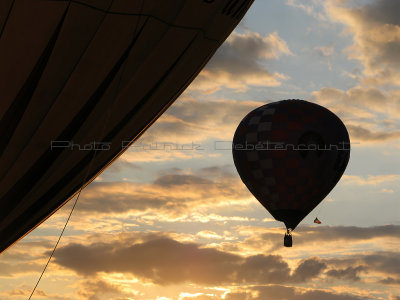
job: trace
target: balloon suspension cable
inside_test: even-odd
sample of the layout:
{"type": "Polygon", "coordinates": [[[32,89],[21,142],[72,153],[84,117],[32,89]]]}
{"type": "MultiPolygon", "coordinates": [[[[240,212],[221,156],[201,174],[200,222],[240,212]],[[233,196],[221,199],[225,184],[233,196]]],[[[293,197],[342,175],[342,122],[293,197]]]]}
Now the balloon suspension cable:
{"type": "MultiPolygon", "coordinates": [[[[76,198],[66,221],[64,226],[52,251],[49,257],[45,266],[42,271],[40,276],[37,281],[28,299],[28,300],[32,300],[31,299],[37,288],[45,272],[46,271],[64,233],[79,199],[88,177],[95,158],[98,150],[95,149],[93,156],[88,166],[87,170],[76,198]]],[[[103,134],[105,130],[106,126],[111,115],[111,111],[113,110],[115,101],[117,97],[117,94],[110,106],[112,108],[107,110],[107,115],[104,122],[101,134],[103,134]]],[[[140,16],[143,10],[144,2],[146,0],[142,0],[141,3],[138,20],[136,23],[133,34],[136,35],[137,33],[138,26],[140,22],[140,16]]],[[[120,78],[118,83],[118,87],[116,90],[116,94],[120,86],[125,69],[126,65],[125,63],[121,69],[122,69],[120,78]]],[[[112,4],[108,7],[110,8],[112,4]]]]}

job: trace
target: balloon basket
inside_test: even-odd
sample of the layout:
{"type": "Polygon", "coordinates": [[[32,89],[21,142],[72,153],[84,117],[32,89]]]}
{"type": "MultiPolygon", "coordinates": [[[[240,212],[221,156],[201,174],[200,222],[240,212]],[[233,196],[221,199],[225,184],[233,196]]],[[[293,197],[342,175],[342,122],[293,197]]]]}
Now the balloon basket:
{"type": "Polygon", "coordinates": [[[288,229],[286,233],[285,232],[284,241],[284,246],[287,247],[292,247],[292,238],[291,229],[288,229]]]}

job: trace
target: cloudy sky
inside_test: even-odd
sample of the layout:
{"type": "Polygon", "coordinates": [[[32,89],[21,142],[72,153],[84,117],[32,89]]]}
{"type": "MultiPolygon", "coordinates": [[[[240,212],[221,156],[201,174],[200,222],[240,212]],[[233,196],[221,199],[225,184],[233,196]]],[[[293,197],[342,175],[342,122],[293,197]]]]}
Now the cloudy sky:
{"type": "MultiPolygon", "coordinates": [[[[167,112],[144,134],[138,142],[82,193],[69,225],[49,267],[32,299],[101,299],[208,300],[221,299],[232,300],[281,299],[302,300],[325,299],[329,300],[400,299],[400,202],[397,194],[400,190],[400,36],[400,0],[256,0],[247,15],[192,84],[167,112]],[[351,159],[345,174],[337,186],[294,232],[294,248],[282,247],[283,225],[275,221],[252,196],[241,181],[234,167],[229,146],[238,123],[251,110],[268,102],[292,98],[305,99],[325,106],[337,114],[347,126],[352,143],[351,159]],[[316,215],[323,222],[320,226],[312,222],[316,215]]],[[[72,206],[72,201],[33,232],[0,256],[0,299],[27,299],[43,268],[72,206]]]]}

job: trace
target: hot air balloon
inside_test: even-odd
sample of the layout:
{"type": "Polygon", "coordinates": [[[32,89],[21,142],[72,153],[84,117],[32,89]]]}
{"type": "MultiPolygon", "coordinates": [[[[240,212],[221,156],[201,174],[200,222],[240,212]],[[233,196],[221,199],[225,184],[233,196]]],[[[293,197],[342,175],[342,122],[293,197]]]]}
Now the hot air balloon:
{"type": "Polygon", "coordinates": [[[284,223],[287,230],[284,241],[284,245],[290,247],[292,243],[291,231],[323,200],[338,182],[346,168],[350,155],[350,145],[348,133],[345,126],[335,114],[322,106],[302,100],[284,100],[264,105],[250,112],[241,122],[235,132],[232,148],[234,162],[241,179],[250,191],[275,219],[284,223]]]}
{"type": "Polygon", "coordinates": [[[0,253],[41,223],[96,177],[119,156],[162,114],[187,87],[242,18],[254,0],[79,0],[53,1],[31,0],[0,0],[0,211],[0,253]]]}

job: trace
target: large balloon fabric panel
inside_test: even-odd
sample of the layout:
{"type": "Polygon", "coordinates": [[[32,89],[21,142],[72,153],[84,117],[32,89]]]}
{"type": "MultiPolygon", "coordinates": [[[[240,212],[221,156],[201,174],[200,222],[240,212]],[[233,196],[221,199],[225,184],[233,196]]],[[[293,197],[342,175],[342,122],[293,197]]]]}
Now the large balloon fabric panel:
{"type": "Polygon", "coordinates": [[[347,165],[350,154],[350,143],[348,133],[344,125],[338,117],[326,108],[313,103],[302,100],[284,100],[277,102],[266,104],[250,112],[240,123],[235,133],[233,141],[233,156],[235,165],[242,180],[250,191],[275,219],[284,222],[287,228],[293,230],[309,212],[313,210],[328,194],[340,179],[347,165]]]}
{"type": "Polygon", "coordinates": [[[186,88],[236,26],[251,5],[253,0],[95,0],[63,1],[23,0],[0,0],[0,7],[0,253],[39,224],[69,200],[83,186],[87,185],[114,160],[151,125],[186,88]]]}

